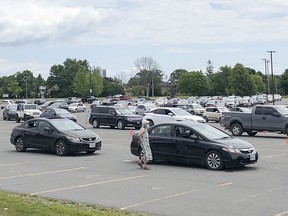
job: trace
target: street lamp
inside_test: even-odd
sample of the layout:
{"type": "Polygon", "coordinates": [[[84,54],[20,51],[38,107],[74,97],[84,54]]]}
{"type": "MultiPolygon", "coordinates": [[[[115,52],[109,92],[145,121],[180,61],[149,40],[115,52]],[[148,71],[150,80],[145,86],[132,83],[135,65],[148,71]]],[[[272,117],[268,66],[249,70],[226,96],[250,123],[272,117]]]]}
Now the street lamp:
{"type": "Polygon", "coordinates": [[[273,106],[274,104],[274,85],[273,70],[273,64],[272,57],[272,53],[275,53],[277,51],[267,51],[267,53],[270,53],[271,69],[271,74],[272,82],[271,86],[272,90],[272,94],[273,106]]]}

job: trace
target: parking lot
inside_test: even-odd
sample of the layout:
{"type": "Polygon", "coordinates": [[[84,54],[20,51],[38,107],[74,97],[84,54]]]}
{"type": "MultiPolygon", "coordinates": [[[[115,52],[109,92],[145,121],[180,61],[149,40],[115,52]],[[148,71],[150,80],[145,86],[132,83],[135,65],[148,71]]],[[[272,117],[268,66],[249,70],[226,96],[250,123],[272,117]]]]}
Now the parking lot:
{"type": "MultiPolygon", "coordinates": [[[[240,138],[253,144],[259,152],[259,160],[257,164],[234,170],[212,171],[200,166],[159,162],[150,165],[151,170],[140,169],[136,164],[137,158],[131,154],[129,148],[131,136],[130,129],[120,130],[102,127],[95,130],[87,121],[89,115],[87,111],[83,113],[76,113],[79,123],[100,135],[103,141],[101,150],[92,155],[78,154],[62,157],[57,156],[52,153],[30,149],[23,153],[16,152],[14,146],[10,143],[9,139],[12,128],[19,124],[14,121],[6,121],[0,120],[0,190],[10,191],[87,203],[146,213],[154,215],[180,215],[184,216],[199,215],[213,215],[217,216],[246,215],[276,216],[288,215],[288,189],[287,184],[288,174],[287,170],[288,146],[285,136],[274,133],[258,133],[254,138],[244,135],[240,138]]],[[[208,123],[219,127],[217,123],[208,123]]]]}

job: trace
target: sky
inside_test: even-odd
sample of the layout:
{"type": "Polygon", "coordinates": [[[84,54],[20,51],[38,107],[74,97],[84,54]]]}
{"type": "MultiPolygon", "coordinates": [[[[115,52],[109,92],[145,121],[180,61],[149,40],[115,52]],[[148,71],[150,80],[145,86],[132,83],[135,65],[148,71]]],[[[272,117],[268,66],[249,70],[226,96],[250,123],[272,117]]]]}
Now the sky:
{"type": "MultiPolygon", "coordinates": [[[[164,74],[164,79],[168,80],[170,73],[177,69],[185,69],[189,71],[200,70],[205,71],[209,59],[213,63],[215,73],[222,66],[228,65],[232,67],[238,63],[264,73],[265,64],[263,59],[271,60],[270,55],[267,51],[272,51],[273,74],[281,75],[288,67],[287,53],[288,49],[288,0],[159,0],[24,0],[20,1],[10,0],[0,0],[0,77],[12,75],[19,71],[30,70],[36,78],[40,74],[45,80],[49,76],[50,66],[62,64],[69,58],[88,61],[91,67],[100,67],[107,70],[107,77],[116,77],[121,79],[125,82],[137,73],[135,61],[142,57],[150,57],[155,60],[164,74]]],[[[270,63],[268,67],[271,73],[270,63]]]]}

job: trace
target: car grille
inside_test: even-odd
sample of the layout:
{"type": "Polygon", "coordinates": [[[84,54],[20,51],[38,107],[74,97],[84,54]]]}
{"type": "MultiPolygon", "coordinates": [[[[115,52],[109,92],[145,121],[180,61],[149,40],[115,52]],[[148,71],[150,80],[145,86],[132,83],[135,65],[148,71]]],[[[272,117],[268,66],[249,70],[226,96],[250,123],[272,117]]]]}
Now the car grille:
{"type": "Polygon", "coordinates": [[[96,139],[96,137],[91,137],[93,138],[82,138],[82,140],[89,142],[97,140],[96,139]]]}
{"type": "Polygon", "coordinates": [[[249,148],[245,149],[240,149],[241,153],[245,154],[249,154],[253,152],[254,150],[254,148],[249,148]]]}

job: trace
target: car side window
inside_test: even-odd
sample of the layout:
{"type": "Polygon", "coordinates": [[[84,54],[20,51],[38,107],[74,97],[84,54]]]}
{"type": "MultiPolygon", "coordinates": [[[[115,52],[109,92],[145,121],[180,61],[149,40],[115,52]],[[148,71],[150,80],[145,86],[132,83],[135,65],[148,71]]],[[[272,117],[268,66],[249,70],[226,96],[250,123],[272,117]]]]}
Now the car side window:
{"type": "Polygon", "coordinates": [[[255,115],[261,115],[262,113],[262,107],[256,107],[255,111],[255,115]]]}
{"type": "Polygon", "coordinates": [[[28,128],[36,128],[37,122],[38,121],[29,121],[31,122],[27,122],[25,126],[28,128]]]}
{"type": "Polygon", "coordinates": [[[45,130],[44,131],[45,127],[46,127],[50,128],[50,124],[47,122],[43,121],[39,121],[38,126],[39,131],[40,131],[44,132],[45,130]]]}
{"type": "Polygon", "coordinates": [[[175,129],[175,134],[177,138],[190,138],[190,134],[191,135],[195,133],[188,128],[181,126],[176,126],[175,129]]]}
{"type": "Polygon", "coordinates": [[[272,116],[275,111],[273,108],[269,107],[265,107],[264,111],[264,115],[271,115],[272,116]]]}
{"type": "Polygon", "coordinates": [[[159,126],[152,129],[150,133],[151,136],[166,137],[171,137],[171,126],[165,125],[161,125],[163,126],[159,126]]]}
{"type": "Polygon", "coordinates": [[[164,115],[165,114],[165,110],[163,109],[157,109],[152,112],[155,114],[160,114],[164,115]]]}

